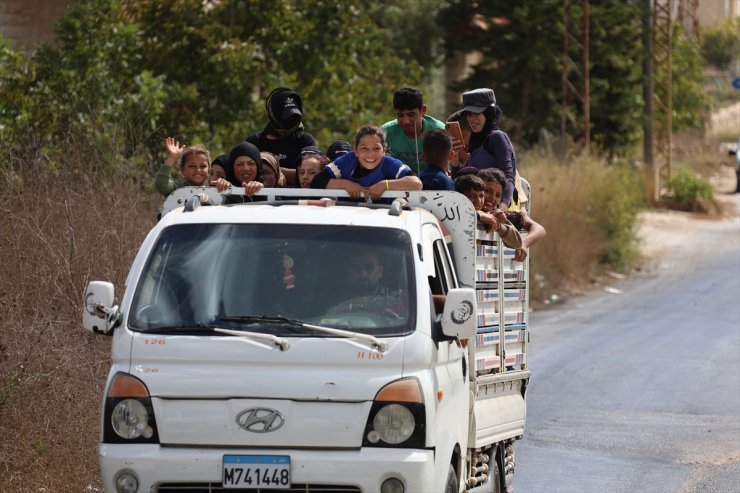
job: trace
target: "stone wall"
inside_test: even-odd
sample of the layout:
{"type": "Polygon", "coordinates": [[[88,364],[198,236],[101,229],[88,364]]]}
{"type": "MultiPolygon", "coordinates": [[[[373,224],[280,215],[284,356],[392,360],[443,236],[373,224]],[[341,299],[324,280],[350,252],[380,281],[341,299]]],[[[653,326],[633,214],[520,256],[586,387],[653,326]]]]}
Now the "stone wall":
{"type": "Polygon", "coordinates": [[[33,51],[34,46],[40,42],[52,42],[54,38],[53,27],[59,17],[65,13],[70,5],[74,4],[74,0],[0,0],[0,34],[9,41],[12,48],[22,48],[29,52],[33,51]]]}

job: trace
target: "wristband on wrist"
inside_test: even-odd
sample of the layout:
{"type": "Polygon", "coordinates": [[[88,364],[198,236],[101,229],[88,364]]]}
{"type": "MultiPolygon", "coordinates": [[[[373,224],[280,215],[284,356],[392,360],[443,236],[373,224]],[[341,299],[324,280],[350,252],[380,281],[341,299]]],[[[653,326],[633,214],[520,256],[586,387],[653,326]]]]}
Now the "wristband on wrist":
{"type": "Polygon", "coordinates": [[[389,181],[388,179],[385,180],[386,190],[390,190],[389,181]]]}

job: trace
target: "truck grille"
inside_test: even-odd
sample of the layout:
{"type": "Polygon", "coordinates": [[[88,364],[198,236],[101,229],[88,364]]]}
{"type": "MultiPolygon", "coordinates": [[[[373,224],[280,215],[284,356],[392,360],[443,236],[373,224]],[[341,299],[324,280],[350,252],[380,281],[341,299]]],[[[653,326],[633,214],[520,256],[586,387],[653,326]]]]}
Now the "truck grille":
{"type": "Polygon", "coordinates": [[[162,483],[155,489],[156,493],[362,493],[360,488],[353,486],[312,484],[294,484],[291,488],[285,489],[241,489],[225,488],[219,483],[162,483]]]}

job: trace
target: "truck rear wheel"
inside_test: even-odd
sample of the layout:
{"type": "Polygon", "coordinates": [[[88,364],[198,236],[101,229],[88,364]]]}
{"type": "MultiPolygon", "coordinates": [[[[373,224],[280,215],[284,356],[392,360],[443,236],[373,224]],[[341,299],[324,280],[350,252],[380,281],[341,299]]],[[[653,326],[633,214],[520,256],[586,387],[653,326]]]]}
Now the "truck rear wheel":
{"type": "Polygon", "coordinates": [[[499,462],[496,457],[493,461],[492,467],[492,471],[489,472],[492,476],[492,487],[491,489],[492,493],[502,493],[501,480],[501,476],[499,462]]]}
{"type": "Polygon", "coordinates": [[[450,463],[445,489],[445,493],[458,493],[459,491],[458,482],[454,467],[450,463]]]}

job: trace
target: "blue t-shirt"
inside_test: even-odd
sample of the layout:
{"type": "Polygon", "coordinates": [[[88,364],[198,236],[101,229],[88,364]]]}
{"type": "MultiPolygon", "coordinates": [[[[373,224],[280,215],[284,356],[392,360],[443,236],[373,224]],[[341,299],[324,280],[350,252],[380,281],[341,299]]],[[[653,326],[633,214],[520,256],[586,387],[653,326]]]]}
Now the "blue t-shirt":
{"type": "Polygon", "coordinates": [[[387,179],[398,179],[414,173],[409,167],[399,160],[386,155],[382,158],[381,162],[376,168],[369,170],[362,168],[355,174],[356,168],[360,167],[360,163],[354,152],[349,152],[326,165],[322,172],[328,174],[331,178],[338,179],[346,179],[355,182],[364,187],[369,187],[377,183],[387,179]]]}
{"type": "Polygon", "coordinates": [[[419,177],[423,185],[423,190],[447,190],[454,191],[455,189],[453,180],[450,178],[442,168],[435,166],[429,165],[425,170],[420,173],[419,177]]]}

